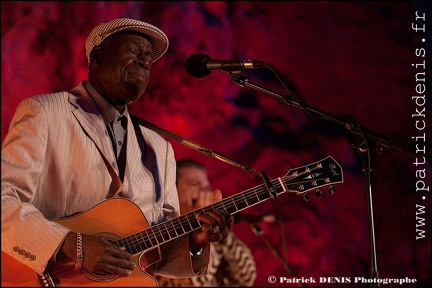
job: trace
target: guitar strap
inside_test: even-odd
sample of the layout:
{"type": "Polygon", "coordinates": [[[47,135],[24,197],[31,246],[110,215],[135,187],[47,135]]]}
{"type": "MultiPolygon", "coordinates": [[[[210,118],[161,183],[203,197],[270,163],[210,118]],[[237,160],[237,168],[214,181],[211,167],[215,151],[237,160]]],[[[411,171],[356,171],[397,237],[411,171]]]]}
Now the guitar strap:
{"type": "Polygon", "coordinates": [[[188,147],[196,150],[207,156],[212,156],[219,160],[240,168],[249,173],[254,177],[258,174],[262,175],[254,169],[248,166],[241,165],[241,164],[220,154],[190,141],[181,136],[180,136],[162,128],[153,123],[138,117],[134,115],[130,114],[131,119],[134,124],[134,126],[139,124],[147,128],[159,133],[184,145],[188,147]]]}

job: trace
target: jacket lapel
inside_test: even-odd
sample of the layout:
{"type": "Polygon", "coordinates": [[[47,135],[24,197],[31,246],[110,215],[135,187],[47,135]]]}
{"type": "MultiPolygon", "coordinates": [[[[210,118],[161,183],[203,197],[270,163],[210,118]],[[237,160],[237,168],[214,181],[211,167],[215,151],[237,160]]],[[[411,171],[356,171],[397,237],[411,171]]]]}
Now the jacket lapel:
{"type": "Polygon", "coordinates": [[[113,179],[107,198],[111,197],[118,193],[122,188],[122,184],[119,177],[118,172],[112,165],[116,160],[109,135],[108,134],[101,114],[96,104],[92,98],[88,93],[82,84],[81,84],[72,90],[68,101],[78,109],[72,110],[72,112],[84,131],[94,143],[100,152],[109,172],[113,179]]]}

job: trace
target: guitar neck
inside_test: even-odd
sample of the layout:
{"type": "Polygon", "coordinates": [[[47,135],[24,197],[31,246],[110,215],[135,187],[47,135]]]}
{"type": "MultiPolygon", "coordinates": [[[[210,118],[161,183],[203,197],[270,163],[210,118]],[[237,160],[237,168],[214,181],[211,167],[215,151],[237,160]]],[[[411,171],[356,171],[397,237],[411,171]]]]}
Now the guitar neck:
{"type": "MultiPolygon", "coordinates": [[[[113,244],[126,247],[126,250],[132,254],[135,254],[165,243],[173,239],[186,234],[201,227],[200,222],[195,218],[195,214],[203,212],[205,213],[212,210],[220,210],[232,215],[238,212],[260,203],[270,198],[275,198],[280,194],[288,192],[306,196],[306,192],[313,190],[319,192],[319,188],[323,186],[331,186],[332,183],[343,183],[343,175],[341,167],[331,156],[329,156],[321,160],[308,165],[290,170],[285,176],[271,180],[264,174],[262,175],[264,179],[264,183],[253,188],[244,191],[207,206],[188,213],[171,220],[163,222],[139,232],[116,241],[113,244]]],[[[333,187],[328,192],[333,193],[333,187]]]]}
{"type": "Polygon", "coordinates": [[[285,192],[281,180],[272,180],[270,187],[263,184],[226,198],[220,201],[180,216],[174,219],[163,222],[144,230],[116,241],[113,244],[120,246],[124,246],[129,253],[134,254],[144,251],[158,245],[160,245],[191,232],[201,227],[200,222],[195,218],[195,214],[202,212],[207,212],[213,210],[221,210],[231,215],[269,199],[273,193],[277,195],[285,192]],[[279,187],[279,192],[275,191],[279,187]]]}

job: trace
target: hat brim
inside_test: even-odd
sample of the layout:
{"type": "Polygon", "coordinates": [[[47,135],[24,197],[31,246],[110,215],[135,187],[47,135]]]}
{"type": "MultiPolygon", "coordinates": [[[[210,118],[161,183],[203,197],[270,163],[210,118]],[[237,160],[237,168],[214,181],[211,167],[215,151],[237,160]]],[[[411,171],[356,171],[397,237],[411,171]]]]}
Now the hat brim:
{"type": "Polygon", "coordinates": [[[115,32],[108,36],[109,37],[124,31],[132,31],[137,32],[146,36],[149,37],[152,43],[153,53],[153,62],[157,60],[167,51],[168,47],[168,40],[165,35],[160,33],[159,31],[155,30],[150,27],[136,27],[130,26],[132,27],[126,27],[119,29],[115,32]]]}

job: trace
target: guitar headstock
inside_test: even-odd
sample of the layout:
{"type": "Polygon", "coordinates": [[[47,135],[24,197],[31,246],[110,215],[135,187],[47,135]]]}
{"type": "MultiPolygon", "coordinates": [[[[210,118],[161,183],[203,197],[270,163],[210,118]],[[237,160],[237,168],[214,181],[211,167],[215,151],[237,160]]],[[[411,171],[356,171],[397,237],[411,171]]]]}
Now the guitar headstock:
{"type": "Polygon", "coordinates": [[[327,156],[326,158],[301,167],[290,169],[286,175],[281,179],[286,187],[287,185],[288,191],[299,195],[303,195],[306,200],[310,199],[307,192],[314,190],[319,198],[322,194],[321,187],[327,186],[329,194],[334,194],[335,188],[332,184],[343,183],[343,174],[341,166],[330,156],[327,156]]]}

